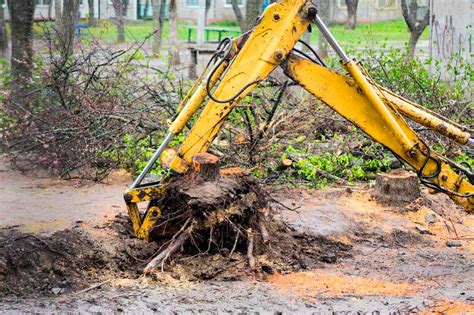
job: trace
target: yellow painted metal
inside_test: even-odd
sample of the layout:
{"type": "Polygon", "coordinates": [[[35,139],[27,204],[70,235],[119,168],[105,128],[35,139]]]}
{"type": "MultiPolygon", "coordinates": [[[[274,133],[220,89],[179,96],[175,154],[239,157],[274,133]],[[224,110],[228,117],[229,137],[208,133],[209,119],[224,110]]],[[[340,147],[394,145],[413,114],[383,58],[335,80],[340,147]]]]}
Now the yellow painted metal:
{"type": "MultiPolygon", "coordinates": [[[[474,193],[474,187],[469,181],[455,173],[443,159],[429,150],[400,115],[395,112],[392,108],[383,103],[384,110],[380,111],[365,94],[359,90],[352,77],[345,76],[313,63],[310,61],[291,54],[283,67],[286,74],[315,96],[369,135],[375,140],[388,148],[416,170],[421,171],[423,176],[437,175],[431,182],[447,190],[460,194],[467,194],[474,193]],[[407,151],[403,144],[393,134],[394,130],[399,130],[410,143],[416,144],[411,150],[407,151]],[[394,126],[387,126],[386,119],[382,117],[386,111],[390,112],[394,126]],[[426,162],[425,155],[430,151],[430,159],[426,162]]],[[[469,211],[474,211],[474,200],[467,198],[463,198],[451,193],[450,197],[462,205],[469,211]]]]}
{"type": "MultiPolygon", "coordinates": [[[[206,84],[208,77],[206,77],[195,89],[195,90],[192,94],[188,99],[185,105],[180,112],[169,128],[169,131],[176,135],[180,133],[186,124],[200,107],[207,96],[207,91],[206,84]]],[[[210,88],[213,87],[228,65],[228,61],[224,61],[215,72],[210,82],[210,88]]],[[[209,72],[209,77],[211,74],[209,72]]]]}
{"type": "Polygon", "coordinates": [[[376,92],[373,86],[369,82],[359,66],[355,61],[350,61],[344,65],[356,82],[359,87],[373,106],[379,113],[379,117],[385,124],[385,132],[389,133],[393,137],[398,140],[406,152],[412,149],[415,143],[411,141],[401,127],[397,123],[396,113],[390,111],[376,92]]]}
{"type": "Polygon", "coordinates": [[[138,235],[142,222],[139,211],[138,206],[136,203],[126,202],[129,217],[131,221],[133,230],[135,235],[138,235]]]}
{"type": "Polygon", "coordinates": [[[385,100],[395,107],[402,115],[451,139],[452,139],[462,145],[466,145],[471,137],[470,133],[466,132],[466,128],[458,124],[443,117],[440,117],[434,113],[390,91],[371,82],[374,88],[381,98],[385,100]]]}
{"type": "Polygon", "coordinates": [[[136,234],[137,238],[147,240],[149,240],[149,237],[151,230],[161,215],[161,210],[160,208],[155,206],[150,206],[152,207],[149,207],[145,214],[142,224],[139,230],[136,234]]]}
{"type": "Polygon", "coordinates": [[[136,203],[147,201],[158,198],[162,195],[166,188],[165,181],[162,181],[158,184],[153,186],[136,188],[135,189],[127,190],[124,195],[124,197],[127,202],[136,203]]]}
{"type": "Polygon", "coordinates": [[[138,203],[152,200],[160,198],[166,188],[166,178],[158,184],[146,187],[143,187],[127,190],[124,195],[130,220],[131,220],[133,229],[136,236],[140,239],[148,240],[151,227],[155,224],[161,213],[160,209],[157,206],[149,207],[145,214],[143,220],[140,214],[138,207],[138,203]]]}
{"type": "Polygon", "coordinates": [[[305,17],[303,8],[308,2],[304,0],[287,0],[278,3],[274,3],[267,7],[258,24],[249,35],[239,53],[232,62],[224,74],[220,83],[212,95],[219,100],[224,100],[235,97],[232,102],[222,104],[211,100],[206,105],[197,121],[183,143],[178,153],[187,163],[191,162],[193,155],[206,150],[217,134],[225,119],[236,103],[253,89],[257,83],[263,80],[282,62],[309,25],[309,20],[305,17]],[[253,84],[240,93],[242,89],[253,82],[253,84]]]}

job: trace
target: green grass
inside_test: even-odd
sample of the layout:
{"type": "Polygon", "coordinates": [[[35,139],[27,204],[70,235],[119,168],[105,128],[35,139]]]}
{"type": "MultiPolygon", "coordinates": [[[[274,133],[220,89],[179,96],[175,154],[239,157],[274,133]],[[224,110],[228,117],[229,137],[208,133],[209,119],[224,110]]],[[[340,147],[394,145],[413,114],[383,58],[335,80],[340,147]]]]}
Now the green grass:
{"type": "MultiPolygon", "coordinates": [[[[396,20],[363,24],[358,24],[356,30],[347,30],[344,25],[332,25],[330,28],[334,35],[342,44],[354,46],[367,45],[373,45],[384,42],[393,42],[404,43],[408,41],[409,37],[409,32],[403,19],[396,20]]],[[[128,21],[126,27],[126,41],[144,40],[152,31],[152,21],[128,21]]],[[[89,29],[89,33],[108,42],[112,42],[116,40],[117,36],[116,27],[111,21],[100,21],[100,27],[93,28],[89,29]]],[[[190,24],[180,23],[178,27],[178,36],[181,41],[186,41],[188,38],[188,31],[186,27],[190,24]]],[[[219,26],[236,30],[240,30],[236,22],[230,21],[223,22],[210,25],[213,26],[219,26]]],[[[36,33],[42,33],[41,27],[51,24],[49,21],[44,23],[38,23],[35,27],[36,33]]],[[[165,40],[169,38],[169,23],[165,22],[163,35],[165,40]]],[[[429,37],[429,30],[427,27],[420,40],[427,40],[429,37]]],[[[312,33],[312,41],[316,43],[318,35],[316,31],[312,33]]],[[[210,40],[217,40],[217,34],[212,32],[210,40]]],[[[196,37],[196,31],[193,29],[193,41],[196,37]]]]}

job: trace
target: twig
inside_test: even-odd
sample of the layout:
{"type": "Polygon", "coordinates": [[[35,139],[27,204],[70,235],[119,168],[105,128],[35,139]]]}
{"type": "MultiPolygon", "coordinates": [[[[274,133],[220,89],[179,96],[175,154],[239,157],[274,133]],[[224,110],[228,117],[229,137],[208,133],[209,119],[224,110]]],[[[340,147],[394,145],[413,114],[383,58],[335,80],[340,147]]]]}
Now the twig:
{"type": "Polygon", "coordinates": [[[77,292],[74,294],[80,294],[85,293],[92,290],[100,287],[112,281],[112,279],[109,279],[104,281],[89,287],[83,290],[77,292]]]}
{"type": "Polygon", "coordinates": [[[247,232],[248,243],[247,252],[248,261],[250,268],[254,268],[255,266],[255,259],[253,255],[254,245],[254,237],[252,229],[248,229],[247,232]]]}
{"type": "Polygon", "coordinates": [[[459,240],[459,236],[456,229],[454,224],[452,220],[451,219],[450,217],[449,220],[452,226],[455,233],[457,239],[459,240]]]}
{"type": "Polygon", "coordinates": [[[265,245],[269,243],[269,234],[265,224],[263,220],[260,220],[259,225],[263,242],[265,245]]]}
{"type": "Polygon", "coordinates": [[[159,264],[163,264],[169,256],[176,252],[190,237],[193,229],[193,225],[190,226],[171,242],[169,246],[151,261],[144,269],[144,273],[147,274],[154,270],[159,264]]]}

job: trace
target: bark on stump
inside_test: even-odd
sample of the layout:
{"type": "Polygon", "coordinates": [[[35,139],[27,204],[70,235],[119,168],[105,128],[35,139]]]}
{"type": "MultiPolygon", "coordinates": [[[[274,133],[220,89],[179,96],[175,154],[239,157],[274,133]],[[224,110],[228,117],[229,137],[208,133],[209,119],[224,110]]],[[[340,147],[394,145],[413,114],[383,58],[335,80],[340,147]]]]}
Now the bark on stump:
{"type": "Polygon", "coordinates": [[[378,202],[393,206],[403,206],[416,200],[421,196],[416,174],[410,173],[404,170],[396,170],[388,174],[377,174],[375,186],[373,195],[378,202]]]}
{"type": "Polygon", "coordinates": [[[199,153],[193,156],[192,164],[193,170],[195,174],[195,180],[210,181],[216,181],[220,176],[219,161],[218,157],[208,153],[199,153]]]}

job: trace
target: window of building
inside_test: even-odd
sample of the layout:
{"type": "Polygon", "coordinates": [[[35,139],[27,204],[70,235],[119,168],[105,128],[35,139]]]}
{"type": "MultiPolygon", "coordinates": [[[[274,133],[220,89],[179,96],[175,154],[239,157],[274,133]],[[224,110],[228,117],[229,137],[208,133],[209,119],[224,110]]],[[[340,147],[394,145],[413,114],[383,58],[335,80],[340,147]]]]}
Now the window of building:
{"type": "Polygon", "coordinates": [[[345,0],[337,0],[337,5],[339,9],[347,9],[347,5],[345,0]]]}
{"type": "Polygon", "coordinates": [[[395,9],[399,7],[400,5],[399,0],[376,0],[376,7],[379,9],[395,9]]]}
{"type": "Polygon", "coordinates": [[[52,0],[36,0],[36,5],[40,6],[45,5],[43,6],[50,5],[51,1],[52,0]]]}
{"type": "MultiPolygon", "coordinates": [[[[231,0],[225,0],[225,5],[228,6],[232,6],[231,0]]],[[[237,0],[238,7],[239,6],[243,6],[243,0],[237,0]]]]}
{"type": "Polygon", "coordinates": [[[200,0],[186,0],[186,5],[192,7],[198,7],[199,3],[198,1],[200,0]]]}

